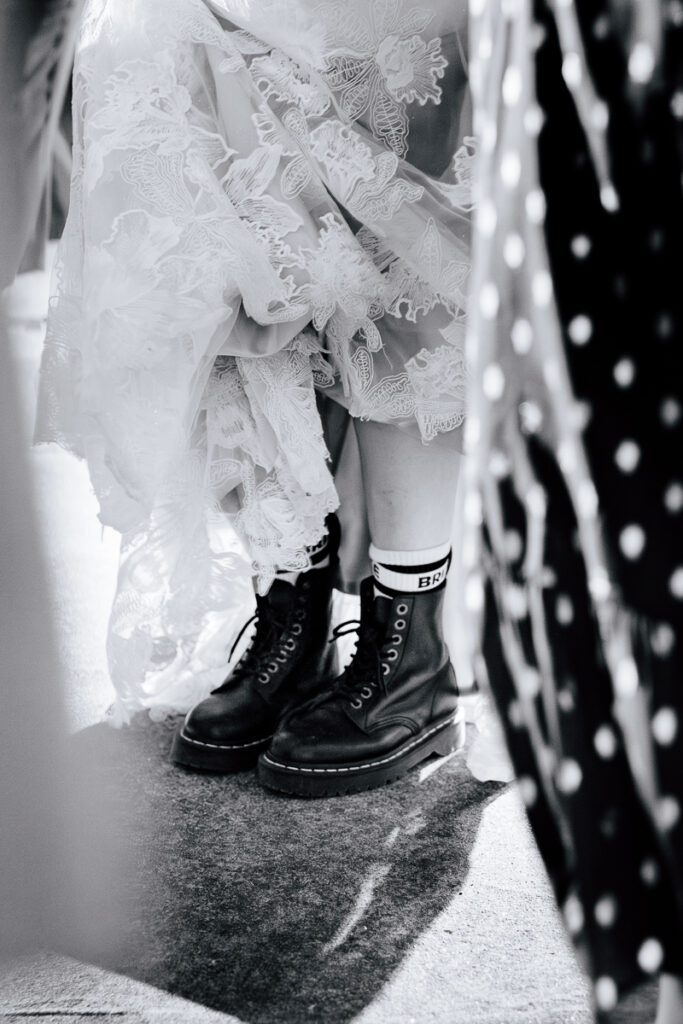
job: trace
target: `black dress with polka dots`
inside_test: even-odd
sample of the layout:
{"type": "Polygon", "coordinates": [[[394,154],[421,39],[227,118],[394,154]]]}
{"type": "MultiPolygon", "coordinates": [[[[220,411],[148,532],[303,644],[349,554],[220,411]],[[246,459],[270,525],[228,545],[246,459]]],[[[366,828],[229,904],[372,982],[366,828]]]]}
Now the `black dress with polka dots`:
{"type": "MultiPolygon", "coordinates": [[[[498,704],[529,816],[573,938],[594,980],[597,1010],[609,1016],[625,990],[661,970],[683,975],[683,363],[683,208],[681,202],[683,91],[680,80],[683,4],[663,4],[659,53],[637,43],[628,13],[615,17],[616,4],[594,0],[558,5],[536,0],[527,56],[535,83],[533,139],[536,185],[544,197],[541,228],[568,393],[581,417],[580,440],[591,488],[572,487],[575,457],[542,422],[562,420],[549,361],[538,360],[537,416],[529,415],[532,371],[523,371],[514,331],[527,311],[522,271],[500,287],[501,305],[511,295],[512,311],[497,315],[492,351],[505,372],[506,396],[517,389],[513,408],[526,461],[542,500],[542,580],[529,580],[532,504],[516,472],[498,471],[495,487],[503,533],[524,539],[508,559],[495,548],[496,521],[483,484],[484,641],[485,672],[498,704]],[[582,489],[596,498],[597,522],[607,568],[604,577],[596,577],[581,522],[582,489]],[[613,656],[616,627],[627,633],[629,656],[613,656]],[[572,8],[574,35],[562,21],[562,9],[572,8]],[[596,153],[604,142],[603,178],[596,153]],[[603,131],[597,145],[591,131],[596,125],[603,131]],[[601,602],[612,605],[611,618],[601,611],[601,602]],[[510,602],[513,587],[526,597],[510,602]],[[589,80],[592,92],[579,95],[589,80]]],[[[503,74],[498,140],[504,138],[516,92],[503,74]]],[[[492,185],[498,229],[515,197],[492,185]]],[[[515,65],[515,16],[508,29],[508,70],[515,65]]],[[[537,276],[531,279],[529,306],[544,306],[537,276]]],[[[482,401],[481,420],[497,416],[495,403],[482,401]]],[[[486,366],[478,365],[478,385],[486,395],[486,366]]],[[[482,442],[501,461],[490,431],[482,442]]],[[[484,306],[482,340],[488,336],[484,306]]]]}

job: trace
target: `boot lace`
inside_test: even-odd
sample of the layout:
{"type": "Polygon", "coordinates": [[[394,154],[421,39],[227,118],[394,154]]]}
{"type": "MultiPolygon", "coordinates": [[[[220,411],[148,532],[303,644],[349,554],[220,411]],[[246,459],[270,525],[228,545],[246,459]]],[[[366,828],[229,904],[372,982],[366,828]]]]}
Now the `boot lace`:
{"type": "Polygon", "coordinates": [[[355,632],[359,638],[351,661],[337,681],[335,687],[335,695],[341,695],[349,700],[352,707],[357,709],[378,690],[380,677],[388,671],[388,665],[381,659],[388,646],[384,640],[383,631],[374,624],[355,619],[351,619],[341,623],[333,629],[330,642],[334,642],[339,638],[355,632]]]}
{"type": "Polygon", "coordinates": [[[256,627],[247,647],[223,684],[212,692],[219,693],[228,689],[238,680],[248,675],[257,677],[258,681],[264,685],[270,682],[287,662],[296,650],[303,629],[301,621],[303,617],[300,600],[286,613],[278,616],[268,602],[267,596],[256,595],[257,606],[255,613],[244,624],[233,643],[229,656],[230,662],[243,635],[252,623],[256,621],[256,627]]]}

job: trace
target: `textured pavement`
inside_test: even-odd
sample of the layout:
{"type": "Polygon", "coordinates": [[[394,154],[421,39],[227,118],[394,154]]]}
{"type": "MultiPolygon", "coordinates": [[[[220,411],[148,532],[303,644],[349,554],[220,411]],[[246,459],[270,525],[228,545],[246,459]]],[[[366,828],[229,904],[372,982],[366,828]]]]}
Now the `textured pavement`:
{"type": "MultiPolygon", "coordinates": [[[[278,797],[259,789],[252,772],[227,777],[195,776],[170,766],[167,756],[172,726],[140,718],[120,732],[99,721],[111,698],[104,654],[104,628],[115,575],[116,538],[100,529],[83,467],[62,453],[42,449],[32,455],[43,534],[53,586],[53,611],[65,673],[65,701],[73,729],[73,771],[85,771],[96,761],[96,788],[111,799],[112,812],[98,841],[121,851],[123,882],[111,881],[123,924],[117,947],[103,951],[56,939],[54,949],[21,957],[0,966],[0,1019],[9,1021],[208,1022],[275,1024],[590,1024],[589,991],[567,942],[514,787],[476,781],[459,756],[431,774],[418,772],[389,789],[338,799],[308,802],[278,797]]],[[[13,345],[27,417],[31,415],[47,285],[44,275],[29,275],[14,288],[9,307],[13,345]]],[[[650,996],[626,1020],[650,1020],[650,996]]]]}

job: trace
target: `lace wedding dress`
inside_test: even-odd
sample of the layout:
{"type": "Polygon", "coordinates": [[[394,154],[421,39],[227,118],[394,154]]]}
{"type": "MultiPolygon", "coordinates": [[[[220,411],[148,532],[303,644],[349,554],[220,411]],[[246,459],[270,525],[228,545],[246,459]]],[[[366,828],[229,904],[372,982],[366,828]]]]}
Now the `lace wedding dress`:
{"type": "Polygon", "coordinates": [[[321,536],[325,515],[339,504],[316,404],[316,388],[343,404],[353,416],[393,423],[430,440],[462,423],[465,382],[463,342],[469,240],[471,140],[464,46],[466,5],[443,0],[352,0],[343,4],[313,0],[92,0],[85,6],[74,72],[74,163],[70,214],[59,252],[43,367],[37,439],[57,441],[86,459],[105,523],[122,533],[120,576],[110,625],[109,656],[121,719],[143,706],[162,712],[185,710],[224,677],[226,647],[250,600],[251,573],[267,588],[276,568],[299,569],[308,564],[305,548],[321,536]]]}

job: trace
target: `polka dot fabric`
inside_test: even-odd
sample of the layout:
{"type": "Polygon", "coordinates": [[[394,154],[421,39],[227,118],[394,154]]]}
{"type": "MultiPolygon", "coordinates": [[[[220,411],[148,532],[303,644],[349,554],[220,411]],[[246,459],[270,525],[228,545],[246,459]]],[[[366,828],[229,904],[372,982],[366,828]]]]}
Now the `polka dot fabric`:
{"type": "Polygon", "coordinates": [[[642,15],[648,5],[624,4],[619,19],[607,0],[474,0],[471,75],[481,155],[477,178],[472,315],[468,347],[475,378],[465,439],[470,449],[467,554],[467,603],[482,625],[478,672],[495,694],[529,816],[570,932],[593,978],[596,1011],[607,1020],[626,989],[661,970],[683,974],[683,511],[683,375],[681,371],[683,231],[681,196],[683,93],[680,81],[683,4],[662,3],[660,21],[642,15]]]}

